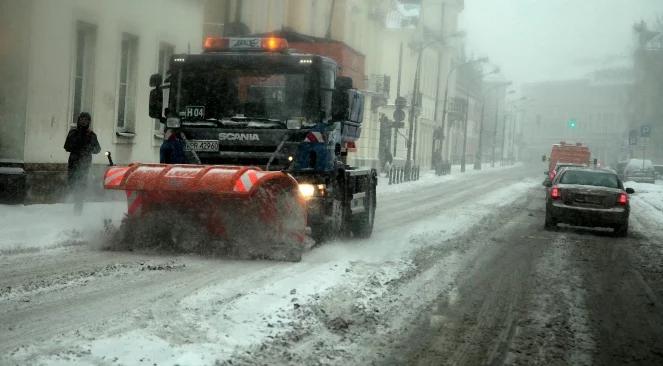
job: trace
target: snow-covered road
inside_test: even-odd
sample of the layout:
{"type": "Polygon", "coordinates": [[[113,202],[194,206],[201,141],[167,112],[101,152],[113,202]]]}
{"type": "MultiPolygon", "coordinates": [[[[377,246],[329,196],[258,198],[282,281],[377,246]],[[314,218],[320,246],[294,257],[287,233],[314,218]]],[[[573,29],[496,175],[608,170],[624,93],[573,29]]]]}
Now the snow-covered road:
{"type": "Polygon", "coordinates": [[[66,205],[1,208],[0,214],[10,224],[0,230],[0,364],[91,365],[340,364],[601,364],[658,361],[663,328],[645,325],[661,321],[659,297],[663,296],[661,234],[654,225],[663,222],[663,210],[657,209],[662,186],[635,186],[639,193],[633,196],[632,235],[622,240],[601,232],[563,228],[555,232],[543,231],[543,194],[538,169],[520,166],[444,177],[425,176],[421,181],[402,185],[379,187],[375,234],[370,240],[330,242],[307,252],[299,264],[196,256],[104,251],[99,248],[104,218],[114,220],[121,218],[122,204],[93,204],[79,223],[70,219],[66,205]]]}
{"type": "MultiPolygon", "coordinates": [[[[103,218],[120,219],[122,204],[92,204],[81,221],[68,215],[68,205],[34,206],[10,212],[12,208],[1,211],[8,224],[3,230],[3,254],[0,258],[0,323],[4,328],[0,335],[0,353],[6,356],[8,362],[97,364],[110,363],[131,364],[141,360],[149,364],[208,364],[231,359],[256,346],[304,327],[313,331],[323,324],[305,324],[321,317],[310,316],[302,325],[302,312],[313,312],[323,298],[341,296],[323,313],[331,328],[345,328],[343,313],[358,305],[354,299],[367,303],[390,283],[412,275],[414,256],[420,249],[462,233],[481,221],[497,207],[508,204],[536,182],[522,180],[527,175],[521,166],[472,174],[439,178],[428,176],[418,182],[405,185],[380,187],[375,235],[371,240],[334,242],[314,249],[298,264],[263,261],[245,261],[216,258],[110,252],[97,249],[103,218]],[[35,229],[26,231],[29,220],[33,220],[35,229]]],[[[439,270],[452,274],[456,265],[453,255],[418,280],[423,286],[439,270]]],[[[417,307],[413,302],[391,309],[396,316],[404,309],[417,307]]],[[[435,286],[446,285],[436,279],[435,286]]]]}

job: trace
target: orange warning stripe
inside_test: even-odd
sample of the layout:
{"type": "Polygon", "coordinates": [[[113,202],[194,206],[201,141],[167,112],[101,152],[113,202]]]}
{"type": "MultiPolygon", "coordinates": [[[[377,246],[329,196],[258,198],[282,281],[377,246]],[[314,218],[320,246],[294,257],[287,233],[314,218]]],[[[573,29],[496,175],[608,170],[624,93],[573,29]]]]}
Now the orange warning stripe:
{"type": "Polygon", "coordinates": [[[234,188],[234,192],[245,193],[249,192],[258,181],[258,180],[270,172],[261,172],[253,170],[248,170],[243,173],[240,177],[235,183],[234,188]]]}
{"type": "Polygon", "coordinates": [[[142,198],[141,194],[137,191],[126,191],[128,208],[128,215],[140,215],[142,208],[142,198]]]}
{"type": "Polygon", "coordinates": [[[115,187],[119,185],[124,177],[126,172],[131,168],[128,167],[118,167],[114,168],[109,168],[106,172],[104,180],[104,186],[108,188],[115,187]]]}

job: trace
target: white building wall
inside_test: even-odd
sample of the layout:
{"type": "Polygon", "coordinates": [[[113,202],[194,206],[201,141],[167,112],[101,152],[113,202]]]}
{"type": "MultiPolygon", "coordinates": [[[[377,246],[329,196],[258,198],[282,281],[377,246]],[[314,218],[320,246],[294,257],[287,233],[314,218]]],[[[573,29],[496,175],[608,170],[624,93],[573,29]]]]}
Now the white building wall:
{"type": "MultiPolygon", "coordinates": [[[[116,0],[111,2],[102,0],[34,0],[30,25],[30,47],[25,154],[25,162],[30,163],[66,163],[67,154],[62,147],[72,119],[73,77],[76,41],[76,25],[79,20],[95,25],[97,30],[94,70],[94,86],[91,113],[93,117],[92,127],[97,134],[103,150],[110,150],[118,163],[137,161],[158,161],[158,148],[160,141],[154,139],[153,120],[148,117],[149,76],[157,70],[159,42],[167,42],[174,45],[177,53],[200,52],[203,17],[203,2],[195,0],[116,0]],[[130,33],[138,37],[135,113],[135,138],[125,138],[116,136],[117,105],[121,40],[124,32],[130,33]]],[[[104,164],[105,158],[100,154],[94,157],[94,163],[104,164]]]]}
{"type": "Polygon", "coordinates": [[[26,85],[28,74],[29,44],[29,34],[24,30],[30,25],[30,13],[32,6],[32,0],[15,0],[13,1],[0,1],[0,81],[0,131],[0,160],[5,161],[23,161],[25,138],[25,118],[27,99],[27,90],[26,85]]]}

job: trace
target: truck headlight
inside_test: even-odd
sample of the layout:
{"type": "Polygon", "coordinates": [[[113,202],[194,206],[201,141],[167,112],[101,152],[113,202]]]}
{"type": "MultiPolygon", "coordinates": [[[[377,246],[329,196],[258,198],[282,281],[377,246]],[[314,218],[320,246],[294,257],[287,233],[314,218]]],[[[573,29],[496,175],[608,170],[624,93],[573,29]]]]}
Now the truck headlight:
{"type": "Polygon", "coordinates": [[[299,184],[299,191],[303,198],[308,199],[312,198],[315,194],[315,186],[312,184],[299,184]]]}
{"type": "Polygon", "coordinates": [[[287,129],[301,129],[302,127],[302,120],[300,119],[290,119],[286,121],[287,127],[287,129]]]}
{"type": "Polygon", "coordinates": [[[166,121],[166,127],[169,128],[180,128],[181,126],[180,119],[176,117],[168,117],[166,121]]]}

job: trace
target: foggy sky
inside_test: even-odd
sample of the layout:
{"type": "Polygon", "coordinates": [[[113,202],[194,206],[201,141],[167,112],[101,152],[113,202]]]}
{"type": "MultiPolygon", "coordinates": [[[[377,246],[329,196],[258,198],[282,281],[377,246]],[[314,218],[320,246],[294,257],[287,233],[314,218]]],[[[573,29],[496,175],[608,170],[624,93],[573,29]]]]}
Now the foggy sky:
{"type": "Polygon", "coordinates": [[[652,21],[663,14],[663,0],[465,0],[465,9],[461,15],[461,28],[467,31],[468,53],[488,57],[501,67],[507,79],[520,83],[524,82],[583,77],[589,72],[598,68],[625,65],[630,65],[632,51],[634,47],[632,25],[639,20],[652,21]]]}

